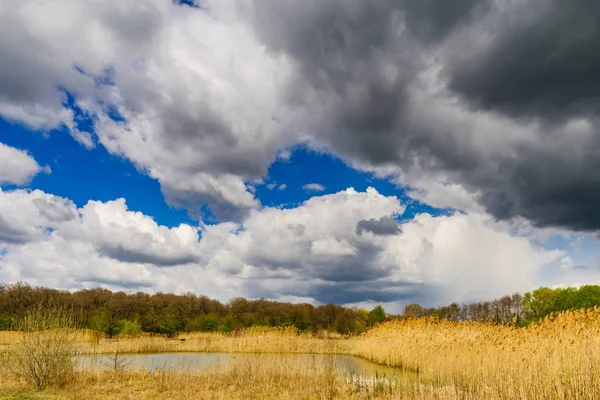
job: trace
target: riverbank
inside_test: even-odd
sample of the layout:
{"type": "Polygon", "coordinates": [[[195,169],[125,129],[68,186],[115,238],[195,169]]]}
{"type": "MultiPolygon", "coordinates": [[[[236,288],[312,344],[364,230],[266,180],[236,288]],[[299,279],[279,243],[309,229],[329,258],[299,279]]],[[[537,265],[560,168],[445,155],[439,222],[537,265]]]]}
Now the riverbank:
{"type": "MultiPolygon", "coordinates": [[[[322,398],[315,393],[328,393],[327,379],[334,379],[335,398],[362,398],[515,399],[600,399],[600,314],[600,309],[593,310],[565,312],[524,328],[472,322],[460,323],[427,319],[393,321],[382,324],[357,337],[313,336],[285,328],[258,328],[229,335],[202,333],[182,336],[176,339],[157,337],[122,338],[92,342],[86,333],[81,333],[77,343],[80,353],[93,354],[118,352],[127,353],[177,352],[181,351],[198,352],[341,354],[354,355],[376,363],[418,373],[404,375],[401,382],[389,382],[383,385],[374,383],[372,390],[350,382],[319,365],[308,368],[296,366],[264,365],[248,363],[248,367],[198,373],[174,373],[169,379],[173,396],[155,398],[193,398],[197,390],[207,390],[206,398],[255,398],[252,393],[260,393],[267,398],[284,398],[297,399],[322,398]],[[190,380],[190,393],[178,395],[177,390],[186,380],[190,380]],[[263,384],[270,388],[276,395],[261,392],[263,384]],[[227,397],[228,390],[235,395],[227,397]]],[[[106,395],[102,385],[112,386],[103,372],[84,371],[76,373],[65,389],[51,388],[49,393],[59,393],[67,399],[70,390],[81,391],[86,384],[91,390],[106,395]]],[[[133,387],[140,387],[146,398],[154,398],[148,391],[157,390],[151,383],[156,375],[142,372],[123,372],[133,387]]],[[[112,398],[135,398],[123,385],[114,387],[112,398]]],[[[9,333],[0,335],[6,353],[12,345],[9,340],[18,340],[19,334],[9,333]]],[[[7,374],[0,385],[0,391],[7,393],[5,386],[12,380],[7,374]]],[[[14,387],[26,388],[22,383],[13,382],[14,387]]]]}
{"type": "MultiPolygon", "coordinates": [[[[75,336],[74,346],[78,354],[112,354],[116,352],[126,354],[141,353],[206,352],[231,353],[275,353],[298,354],[350,354],[354,343],[357,337],[348,337],[324,332],[316,336],[309,333],[300,332],[294,328],[277,328],[255,327],[240,331],[234,334],[227,334],[207,332],[183,333],[174,338],[169,338],[165,336],[144,334],[134,337],[125,336],[114,338],[98,338],[91,330],[80,330],[75,336]]],[[[15,332],[0,332],[0,353],[10,351],[10,347],[19,340],[21,333],[15,332]]]]}
{"type": "Polygon", "coordinates": [[[222,370],[216,369],[208,371],[192,373],[186,372],[158,371],[154,373],[133,371],[124,371],[116,373],[112,371],[91,371],[75,372],[63,388],[53,387],[41,392],[32,391],[9,377],[0,375],[2,382],[0,393],[1,399],[18,398],[23,400],[44,399],[84,399],[88,400],[121,399],[143,400],[166,399],[190,400],[194,399],[263,400],[273,400],[354,399],[358,400],[377,399],[453,399],[458,397],[439,397],[448,392],[448,388],[420,385],[416,380],[383,377],[363,379],[357,377],[336,375],[329,365],[308,365],[302,366],[276,362],[266,364],[251,362],[222,370]]]}

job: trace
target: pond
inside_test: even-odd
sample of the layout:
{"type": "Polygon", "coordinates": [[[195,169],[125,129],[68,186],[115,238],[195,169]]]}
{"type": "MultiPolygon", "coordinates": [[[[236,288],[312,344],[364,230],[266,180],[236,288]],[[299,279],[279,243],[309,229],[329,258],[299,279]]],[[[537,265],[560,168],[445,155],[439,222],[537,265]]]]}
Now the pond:
{"type": "MultiPolygon", "coordinates": [[[[326,365],[332,363],[337,373],[341,374],[363,376],[373,376],[377,375],[397,376],[401,373],[396,369],[378,365],[360,358],[348,355],[306,354],[257,354],[235,353],[161,353],[157,354],[125,354],[118,356],[123,368],[134,370],[146,370],[150,371],[163,370],[175,370],[192,372],[226,367],[250,362],[267,363],[279,363],[306,368],[315,365],[326,365]]],[[[110,355],[76,356],[77,369],[109,369],[112,360],[110,355]]]]}

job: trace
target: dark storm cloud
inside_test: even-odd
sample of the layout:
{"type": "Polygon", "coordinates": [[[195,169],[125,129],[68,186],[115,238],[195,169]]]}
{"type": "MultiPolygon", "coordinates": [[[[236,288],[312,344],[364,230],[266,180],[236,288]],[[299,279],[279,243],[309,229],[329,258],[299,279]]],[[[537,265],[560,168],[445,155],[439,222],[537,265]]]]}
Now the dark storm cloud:
{"type": "Polygon", "coordinates": [[[404,0],[402,3],[402,8],[405,14],[405,22],[408,28],[415,37],[426,40],[439,40],[460,24],[467,22],[469,18],[473,18],[477,11],[482,12],[486,10],[489,4],[488,0],[447,0],[442,2],[438,0],[404,0]]]}
{"type": "MultiPolygon", "coordinates": [[[[285,295],[304,297],[309,297],[320,303],[348,304],[367,301],[382,302],[390,302],[399,301],[409,303],[423,303],[430,299],[435,297],[436,290],[433,286],[421,283],[401,282],[387,282],[383,280],[375,280],[373,281],[366,281],[359,285],[353,282],[327,283],[316,283],[312,281],[300,282],[294,287],[285,289],[285,295]]],[[[276,298],[282,294],[279,290],[258,281],[252,281],[247,285],[248,295],[257,298],[261,297],[276,298]]]]}
{"type": "MultiPolygon", "coordinates": [[[[332,1],[321,2],[255,1],[249,14],[258,33],[271,52],[287,54],[297,64],[299,76],[289,89],[288,100],[290,105],[308,110],[314,123],[312,129],[337,152],[347,159],[359,160],[373,166],[395,165],[407,173],[416,170],[448,177],[479,196],[478,200],[497,218],[525,217],[537,226],[553,226],[586,231],[600,229],[600,131],[596,119],[600,97],[600,53],[596,51],[600,36],[600,3],[590,0],[534,2],[476,1],[332,1]],[[459,98],[461,107],[472,113],[468,120],[453,120],[451,115],[437,115],[438,110],[413,96],[423,92],[419,75],[433,58],[439,64],[451,95],[459,98]],[[490,158],[488,154],[495,144],[473,119],[479,116],[505,121],[504,130],[533,129],[535,138],[510,139],[504,159],[490,158]],[[577,136],[567,129],[567,124],[577,118],[588,118],[590,132],[577,136]],[[537,129],[525,124],[536,122],[537,129]]],[[[511,135],[500,131],[497,135],[511,135]]]]}
{"type": "Polygon", "coordinates": [[[583,231],[596,231],[600,226],[600,214],[598,210],[600,203],[600,170],[600,155],[591,154],[584,159],[577,160],[566,154],[549,155],[534,151],[523,152],[521,158],[515,163],[514,172],[510,174],[510,180],[503,182],[499,181],[495,187],[487,187],[484,195],[481,200],[489,212],[501,219],[519,216],[525,217],[538,226],[554,226],[583,231]]]}
{"type": "Polygon", "coordinates": [[[291,56],[297,64],[300,74],[298,78],[289,88],[288,99],[291,104],[298,107],[320,107],[327,122],[317,128],[338,151],[378,163],[395,161],[400,148],[389,136],[401,121],[407,98],[407,90],[421,63],[418,47],[406,32],[405,12],[400,2],[389,0],[365,1],[296,1],[253,1],[253,8],[248,12],[260,37],[274,53],[282,52],[291,56]]]}
{"type": "Polygon", "coordinates": [[[407,116],[411,87],[417,84],[417,74],[425,67],[430,54],[429,48],[463,23],[471,22],[476,10],[483,9],[487,1],[461,0],[441,3],[430,1],[423,2],[380,0],[371,2],[334,0],[324,2],[256,1],[248,12],[260,37],[272,52],[288,54],[296,63],[300,74],[289,87],[288,100],[291,106],[308,109],[315,125],[313,129],[338,152],[347,158],[356,159],[376,165],[392,163],[410,167],[417,158],[426,162],[431,158],[441,165],[470,167],[474,165],[473,157],[455,153],[469,149],[452,141],[452,137],[442,130],[433,132],[407,116]]]}
{"type": "Polygon", "coordinates": [[[386,278],[391,274],[388,268],[381,268],[375,261],[383,249],[375,245],[366,243],[354,243],[353,246],[356,249],[355,254],[335,257],[335,261],[314,262],[310,270],[310,276],[319,278],[325,281],[338,283],[361,282],[386,278]]]}
{"type": "Polygon", "coordinates": [[[500,111],[510,115],[553,118],[597,111],[600,99],[600,54],[597,50],[600,39],[600,2],[593,0],[577,0],[567,2],[553,0],[542,2],[526,2],[521,6],[503,13],[499,19],[493,38],[484,48],[464,49],[463,54],[454,55],[458,62],[449,63],[450,88],[468,98],[470,102],[483,109],[500,111]]]}
{"type": "Polygon", "coordinates": [[[359,221],[356,227],[356,232],[359,236],[364,232],[370,232],[376,235],[386,236],[400,234],[402,230],[398,222],[391,217],[381,217],[380,219],[376,219],[364,220],[359,221]]]}
{"type": "Polygon", "coordinates": [[[345,283],[333,286],[325,285],[317,285],[309,289],[308,295],[321,303],[347,304],[366,301],[383,302],[392,302],[396,301],[413,302],[425,299],[431,293],[431,289],[427,285],[403,282],[401,283],[388,283],[381,281],[372,281],[359,285],[353,285],[345,283]]]}
{"type": "Polygon", "coordinates": [[[585,0],[568,2],[551,1],[540,4],[529,2],[522,3],[519,7],[501,12],[489,44],[475,52],[465,48],[462,54],[451,55],[446,67],[450,88],[460,95],[475,109],[500,113],[519,120],[536,119],[545,133],[536,144],[523,145],[515,149],[516,156],[503,165],[504,172],[484,177],[487,182],[475,180],[473,171],[463,171],[464,180],[483,192],[482,201],[488,211],[499,218],[522,216],[539,226],[557,226],[576,230],[593,231],[600,228],[600,130],[596,119],[600,104],[600,55],[597,50],[597,44],[600,40],[600,2],[585,0]],[[586,118],[591,120],[589,138],[583,143],[565,129],[563,124],[574,118],[586,118]]]}

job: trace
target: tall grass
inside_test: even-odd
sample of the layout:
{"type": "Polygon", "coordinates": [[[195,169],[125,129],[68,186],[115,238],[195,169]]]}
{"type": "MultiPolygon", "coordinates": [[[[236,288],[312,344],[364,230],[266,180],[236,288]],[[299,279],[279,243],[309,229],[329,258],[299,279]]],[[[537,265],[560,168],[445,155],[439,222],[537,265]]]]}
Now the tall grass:
{"type": "Polygon", "coordinates": [[[523,398],[536,399],[600,399],[600,309],[584,311],[570,311],[547,318],[541,322],[525,328],[471,322],[461,323],[425,319],[387,322],[371,330],[359,340],[353,343],[353,353],[377,363],[419,372],[419,379],[424,382],[448,385],[464,398],[509,399],[523,398]]]}
{"type": "Polygon", "coordinates": [[[315,336],[309,333],[302,332],[292,327],[253,327],[234,333],[227,334],[221,333],[206,333],[202,332],[183,334],[175,338],[170,338],[158,335],[142,334],[136,337],[126,337],[102,340],[96,345],[94,339],[90,339],[88,331],[79,337],[78,344],[78,353],[83,354],[95,354],[112,353],[116,342],[119,342],[119,352],[124,353],[145,353],[190,352],[267,353],[342,354],[350,353],[347,340],[341,340],[342,336],[333,334],[323,334],[315,336]]]}
{"type": "MultiPolygon", "coordinates": [[[[107,397],[148,398],[197,398],[200,392],[203,398],[325,399],[368,398],[492,400],[517,399],[600,399],[600,308],[584,311],[571,311],[556,315],[524,328],[472,322],[460,323],[430,319],[391,321],[377,326],[360,336],[345,339],[340,337],[315,337],[289,328],[254,328],[234,334],[200,333],[183,335],[175,339],[147,336],[119,340],[119,352],[192,351],[278,353],[322,353],[353,354],[377,363],[414,372],[392,377],[382,376],[369,377],[341,376],[328,365],[311,365],[285,364],[285,358],[274,355],[267,360],[196,373],[164,371],[160,374],[160,383],[153,384],[156,376],[145,372],[124,371],[114,383],[106,373],[91,371],[76,372],[76,379],[64,389],[52,389],[68,398],[76,398],[74,392],[86,389],[86,397],[90,399],[107,397]]],[[[97,345],[89,342],[82,333],[77,341],[81,352],[111,352],[114,341],[104,339],[97,345]]]]}
{"type": "MultiPolygon", "coordinates": [[[[426,388],[421,395],[415,395],[420,390],[415,382],[406,380],[395,384],[382,390],[374,380],[352,381],[340,376],[326,363],[322,365],[310,363],[303,365],[275,356],[259,361],[250,361],[221,368],[198,372],[177,371],[166,369],[151,373],[147,371],[123,371],[118,375],[109,370],[75,372],[72,381],[66,387],[52,387],[44,391],[48,398],[97,400],[104,399],[176,399],[180,400],[203,399],[242,400],[313,400],[354,399],[359,400],[376,399],[435,399],[439,388],[426,388]]],[[[15,381],[0,382],[0,393],[4,390],[5,395],[27,395],[28,391],[21,389],[15,381]],[[1,388],[5,384],[5,390],[1,388]]]]}

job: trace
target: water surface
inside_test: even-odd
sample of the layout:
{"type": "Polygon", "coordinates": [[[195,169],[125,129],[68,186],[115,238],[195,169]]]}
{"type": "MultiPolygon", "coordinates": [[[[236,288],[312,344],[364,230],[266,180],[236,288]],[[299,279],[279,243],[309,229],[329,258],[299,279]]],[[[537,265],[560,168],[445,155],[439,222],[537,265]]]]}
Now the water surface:
{"type": "MultiPolygon", "coordinates": [[[[229,367],[238,364],[242,364],[250,362],[265,363],[277,363],[305,368],[309,368],[331,364],[336,372],[349,375],[368,376],[382,375],[393,376],[400,375],[398,370],[378,365],[357,357],[346,355],[308,354],[258,354],[236,353],[161,353],[157,354],[126,354],[118,356],[123,368],[133,370],[146,370],[150,371],[165,370],[187,371],[192,372],[229,367]]],[[[78,368],[85,369],[110,369],[111,359],[110,355],[78,356],[76,360],[78,368]]]]}

